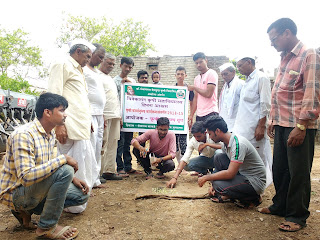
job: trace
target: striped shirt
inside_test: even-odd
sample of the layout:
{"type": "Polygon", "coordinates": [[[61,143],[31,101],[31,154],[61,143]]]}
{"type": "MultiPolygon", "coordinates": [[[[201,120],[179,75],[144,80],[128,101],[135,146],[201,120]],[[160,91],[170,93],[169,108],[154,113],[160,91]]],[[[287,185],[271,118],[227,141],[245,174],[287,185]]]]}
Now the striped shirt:
{"type": "Polygon", "coordinates": [[[299,42],[289,53],[283,52],[281,55],[281,61],[278,72],[272,92],[272,99],[270,115],[270,124],[277,125],[284,127],[295,127],[299,119],[302,120],[309,120],[308,129],[317,129],[317,119],[319,115],[320,79],[320,63],[319,56],[314,49],[307,49],[303,43],[299,42]]]}
{"type": "Polygon", "coordinates": [[[37,119],[32,122],[25,125],[15,130],[8,139],[6,149],[6,153],[3,166],[0,172],[0,202],[12,209],[14,209],[12,194],[13,190],[22,185],[26,187],[39,182],[50,176],[53,172],[66,163],[66,159],[64,155],[61,155],[57,157],[53,150],[55,141],[55,134],[53,129],[50,134],[46,133],[40,122],[37,119]]]}

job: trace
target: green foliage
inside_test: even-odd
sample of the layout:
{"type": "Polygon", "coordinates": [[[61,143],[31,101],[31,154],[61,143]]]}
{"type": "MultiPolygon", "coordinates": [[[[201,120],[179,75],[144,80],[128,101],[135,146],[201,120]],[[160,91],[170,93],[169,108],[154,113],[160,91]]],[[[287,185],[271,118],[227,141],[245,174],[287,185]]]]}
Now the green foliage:
{"type": "Polygon", "coordinates": [[[149,27],[141,22],[134,22],[133,19],[127,19],[123,21],[118,25],[115,25],[112,21],[104,17],[100,18],[92,18],[81,16],[73,16],[69,14],[66,19],[64,19],[60,30],[61,34],[57,39],[57,43],[60,47],[64,44],[76,38],[82,38],[92,42],[96,42],[102,44],[106,51],[115,55],[116,56],[127,56],[129,57],[145,55],[148,50],[155,50],[154,46],[149,41],[149,27]]]}
{"type": "Polygon", "coordinates": [[[18,92],[23,93],[34,95],[38,95],[40,94],[36,91],[29,88],[31,87],[28,81],[24,80],[21,76],[17,76],[17,79],[14,79],[9,77],[5,74],[1,74],[3,75],[0,75],[0,88],[5,90],[10,89],[10,91],[18,92]]]}
{"type": "Polygon", "coordinates": [[[0,29],[0,68],[1,74],[7,74],[11,71],[15,74],[20,74],[17,72],[26,71],[28,67],[37,67],[42,65],[41,56],[41,52],[39,48],[33,46],[29,46],[29,39],[27,38],[28,34],[20,29],[15,30],[11,32],[4,29],[0,29]],[[23,69],[19,68],[23,65],[23,69]]]}
{"type": "Polygon", "coordinates": [[[229,61],[234,65],[234,66],[236,70],[236,74],[240,79],[245,80],[246,79],[244,75],[240,74],[240,73],[237,68],[236,66],[236,62],[237,63],[235,59],[233,59],[229,61]]]}

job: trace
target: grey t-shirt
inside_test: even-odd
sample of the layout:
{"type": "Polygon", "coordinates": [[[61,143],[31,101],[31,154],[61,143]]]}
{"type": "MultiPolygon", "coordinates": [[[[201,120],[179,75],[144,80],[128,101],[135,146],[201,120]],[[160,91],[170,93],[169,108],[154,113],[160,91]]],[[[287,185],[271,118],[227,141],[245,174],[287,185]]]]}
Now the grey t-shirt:
{"type": "Polygon", "coordinates": [[[227,155],[231,161],[241,163],[241,165],[239,169],[239,173],[247,178],[257,193],[257,194],[261,194],[264,190],[266,185],[266,170],[263,161],[254,147],[246,138],[239,135],[235,135],[233,132],[229,141],[229,144],[226,148],[225,145],[222,149],[227,155]]]}

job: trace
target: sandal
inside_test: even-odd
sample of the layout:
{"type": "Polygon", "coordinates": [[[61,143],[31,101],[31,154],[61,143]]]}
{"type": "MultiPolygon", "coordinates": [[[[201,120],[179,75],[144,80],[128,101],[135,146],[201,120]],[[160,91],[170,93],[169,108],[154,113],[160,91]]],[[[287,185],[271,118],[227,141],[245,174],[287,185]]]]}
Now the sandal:
{"type": "MultiPolygon", "coordinates": [[[[54,234],[55,231],[57,227],[57,225],[55,225],[55,226],[47,231],[44,232],[36,238],[41,239],[63,239],[63,234],[70,228],[71,228],[70,226],[66,226],[61,229],[58,233],[54,234]]],[[[75,231],[72,236],[65,239],[66,240],[70,240],[74,239],[78,236],[79,232],[77,229],[76,233],[75,231]]]]}
{"type": "Polygon", "coordinates": [[[143,174],[143,173],[137,170],[133,169],[130,170],[125,173],[130,174],[143,174]]]}
{"type": "Polygon", "coordinates": [[[230,198],[226,199],[223,199],[221,195],[219,194],[217,194],[210,198],[211,201],[217,203],[226,203],[231,202],[231,199],[230,198]]]}
{"type": "Polygon", "coordinates": [[[130,175],[123,170],[119,171],[118,172],[119,176],[124,177],[122,178],[126,177],[130,177],[128,176],[130,175]]]}
{"type": "Polygon", "coordinates": [[[292,222],[288,221],[284,221],[286,222],[283,222],[279,225],[279,229],[282,231],[291,232],[295,232],[300,230],[306,226],[303,226],[299,224],[292,222]]]}
{"type": "Polygon", "coordinates": [[[166,177],[162,174],[164,173],[159,173],[161,172],[158,173],[154,176],[158,179],[163,179],[166,177]]]}
{"type": "Polygon", "coordinates": [[[19,212],[12,210],[11,211],[11,212],[14,216],[19,222],[24,229],[29,230],[33,230],[37,228],[37,224],[36,223],[31,221],[27,223],[29,224],[27,225],[26,226],[23,222],[23,218],[22,214],[28,214],[25,212],[19,212]]]}
{"type": "Polygon", "coordinates": [[[265,207],[263,208],[259,208],[256,210],[260,213],[265,214],[272,214],[269,208],[265,207]]]}

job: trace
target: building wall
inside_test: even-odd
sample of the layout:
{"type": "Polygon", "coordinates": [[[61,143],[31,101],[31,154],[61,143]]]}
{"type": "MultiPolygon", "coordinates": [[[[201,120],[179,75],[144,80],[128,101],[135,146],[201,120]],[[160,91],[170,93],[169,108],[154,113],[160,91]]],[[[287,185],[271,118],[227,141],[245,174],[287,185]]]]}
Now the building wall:
{"type": "MultiPolygon", "coordinates": [[[[151,77],[152,71],[156,70],[160,71],[161,75],[161,82],[166,85],[174,85],[176,82],[175,75],[175,71],[178,66],[182,66],[186,68],[187,73],[187,77],[185,81],[188,84],[193,84],[195,76],[199,74],[199,72],[196,68],[195,64],[192,58],[194,56],[164,56],[162,57],[133,57],[134,63],[134,67],[129,76],[137,80],[137,72],[140,70],[144,70],[148,71],[149,75],[149,83],[152,83],[151,77]]],[[[208,56],[208,67],[214,69],[218,73],[219,77],[219,82],[218,86],[219,92],[223,85],[223,80],[218,69],[218,67],[230,60],[224,56],[208,56]]],[[[116,61],[116,65],[114,69],[110,75],[113,77],[120,74],[120,64],[121,56],[116,61]]]]}

